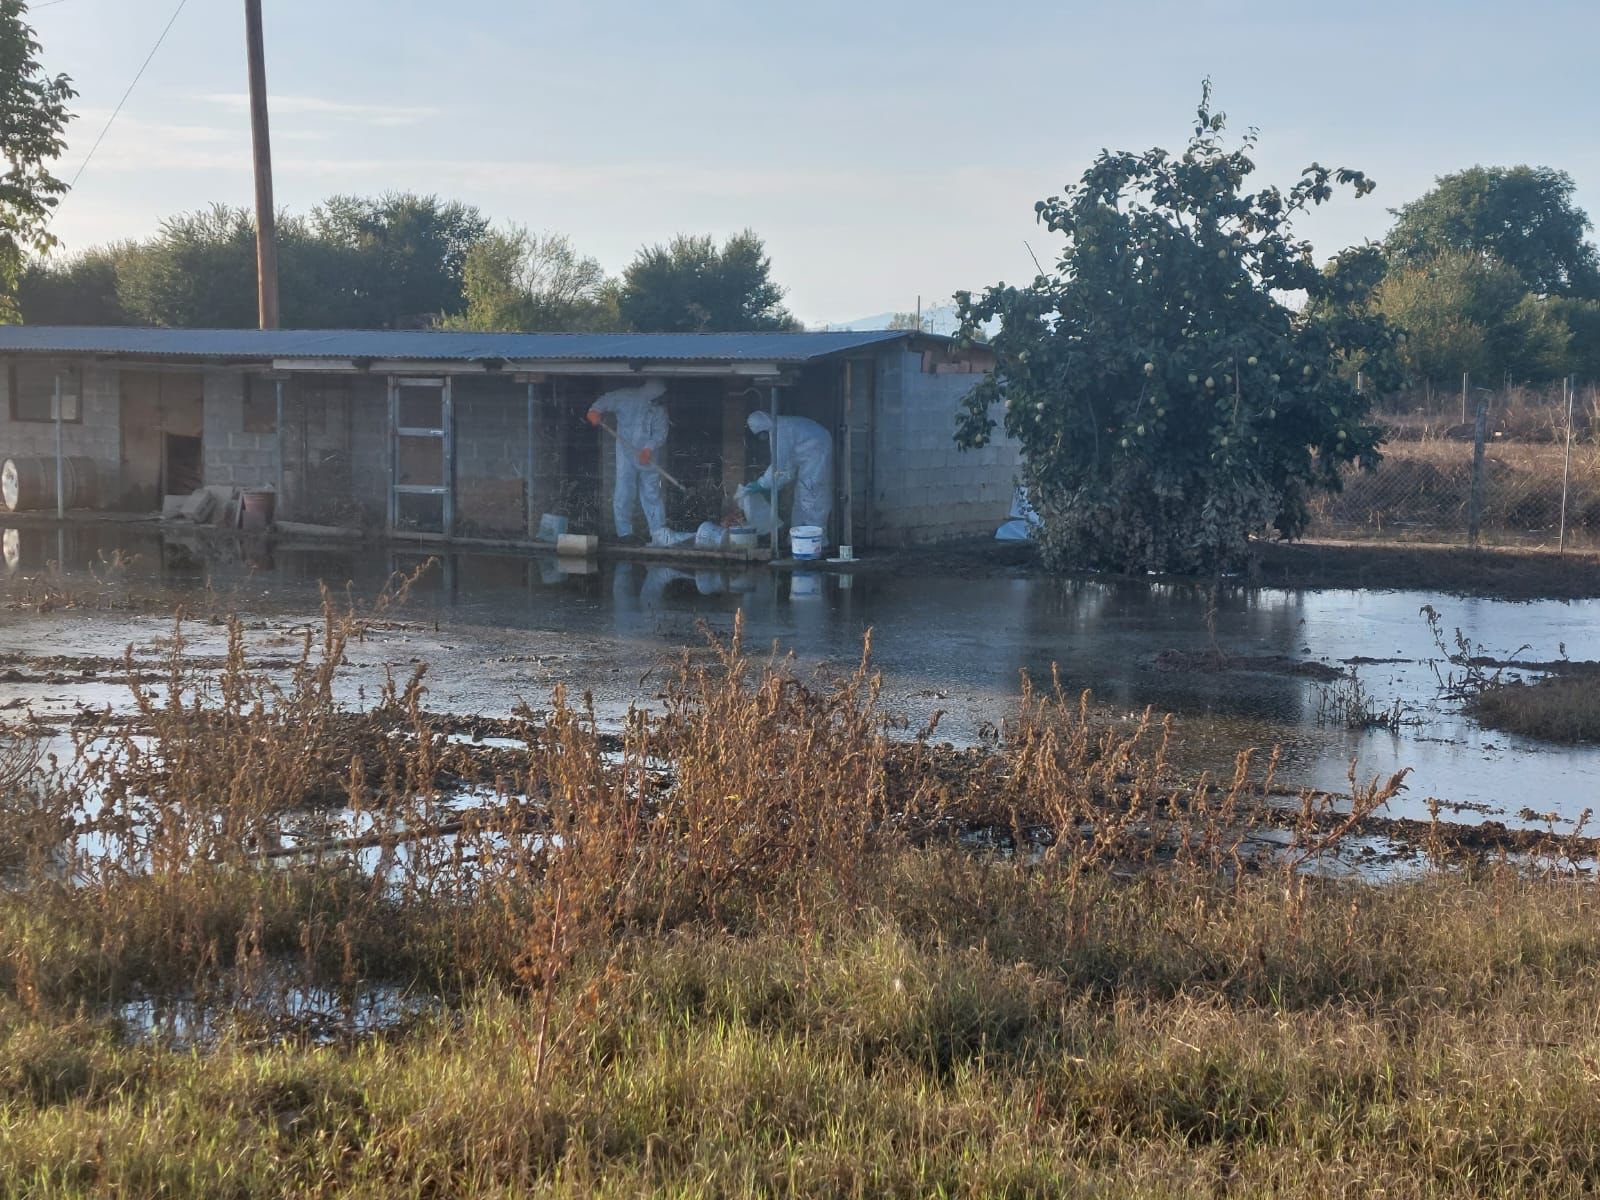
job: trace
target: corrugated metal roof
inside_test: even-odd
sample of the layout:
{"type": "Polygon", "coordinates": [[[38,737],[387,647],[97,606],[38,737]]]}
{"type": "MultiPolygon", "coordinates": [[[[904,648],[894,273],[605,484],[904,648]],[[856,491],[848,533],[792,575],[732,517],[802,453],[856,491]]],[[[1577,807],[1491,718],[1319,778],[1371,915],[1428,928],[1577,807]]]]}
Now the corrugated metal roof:
{"type": "Polygon", "coordinates": [[[487,333],[447,331],[347,330],[227,330],[100,326],[0,326],[0,352],[175,358],[209,360],[338,359],[541,362],[566,361],[683,361],[800,363],[909,337],[905,331],[842,331],[782,333],[635,334],[619,333],[487,333]]]}

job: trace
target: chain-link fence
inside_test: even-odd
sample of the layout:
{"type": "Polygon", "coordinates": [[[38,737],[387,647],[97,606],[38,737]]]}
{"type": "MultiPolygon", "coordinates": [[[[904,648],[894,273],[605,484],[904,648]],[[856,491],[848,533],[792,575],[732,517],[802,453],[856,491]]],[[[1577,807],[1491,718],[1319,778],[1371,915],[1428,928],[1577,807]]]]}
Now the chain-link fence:
{"type": "Polygon", "coordinates": [[[1377,414],[1388,430],[1381,463],[1375,472],[1353,471],[1346,476],[1342,492],[1317,498],[1308,537],[1363,538],[1493,546],[1600,549],[1600,391],[1593,385],[1564,385],[1545,390],[1513,389],[1469,392],[1465,402],[1455,396],[1439,405],[1409,410],[1391,408],[1377,414]]]}

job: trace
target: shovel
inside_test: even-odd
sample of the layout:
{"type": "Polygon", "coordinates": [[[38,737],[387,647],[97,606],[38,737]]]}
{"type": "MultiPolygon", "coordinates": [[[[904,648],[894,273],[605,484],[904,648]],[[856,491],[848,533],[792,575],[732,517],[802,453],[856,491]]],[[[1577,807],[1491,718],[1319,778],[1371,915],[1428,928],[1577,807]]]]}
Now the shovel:
{"type": "MultiPolygon", "coordinates": [[[[637,459],[638,451],[615,430],[602,421],[597,425],[612,437],[637,459]]],[[[664,469],[652,460],[651,464],[660,476],[683,492],[688,493],[687,487],[664,469]]]]}

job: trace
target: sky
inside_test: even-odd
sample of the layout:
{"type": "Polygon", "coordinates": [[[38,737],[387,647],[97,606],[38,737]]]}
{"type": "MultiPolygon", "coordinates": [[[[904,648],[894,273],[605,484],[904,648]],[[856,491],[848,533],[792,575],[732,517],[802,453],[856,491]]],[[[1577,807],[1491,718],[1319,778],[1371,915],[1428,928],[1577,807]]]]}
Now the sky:
{"type": "MultiPolygon", "coordinates": [[[[1434,0],[1181,0],[990,0],[990,4],[646,0],[263,0],[277,205],[302,212],[329,195],[412,190],[472,202],[496,221],[561,233],[616,272],[641,248],[682,232],[727,235],[749,226],[764,238],[791,309],[810,326],[944,302],[955,289],[1027,281],[1055,247],[1033,218],[1033,204],[1079,176],[1099,150],[1182,146],[1206,76],[1234,134],[1259,127],[1258,181],[1288,185],[1310,161],[1367,171],[1379,189],[1360,201],[1345,193],[1299,226],[1323,256],[1386,232],[1392,209],[1424,193],[1437,176],[1477,163],[1550,165],[1573,175],[1579,205],[1600,216],[1600,138],[1594,137],[1593,48],[1600,43],[1600,4],[1592,0],[1434,0]]],[[[153,233],[162,217],[214,203],[253,204],[241,0],[190,0],[54,221],[66,249],[153,233]]],[[[178,0],[36,0],[31,16],[48,70],[70,74],[80,95],[58,175],[74,174],[173,12],[178,0]]]]}

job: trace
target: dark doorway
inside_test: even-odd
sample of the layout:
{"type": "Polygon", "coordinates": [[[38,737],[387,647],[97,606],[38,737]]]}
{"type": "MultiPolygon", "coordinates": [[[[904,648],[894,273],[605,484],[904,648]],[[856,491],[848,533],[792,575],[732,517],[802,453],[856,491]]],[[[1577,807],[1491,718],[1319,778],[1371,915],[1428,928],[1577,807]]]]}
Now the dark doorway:
{"type": "Polygon", "coordinates": [[[190,494],[202,486],[203,478],[202,437],[189,435],[165,434],[165,494],[181,496],[190,494]]]}

